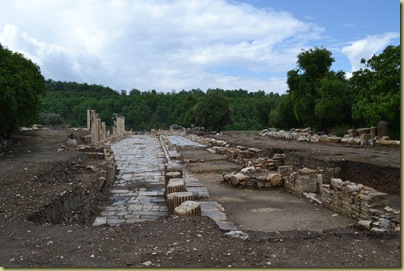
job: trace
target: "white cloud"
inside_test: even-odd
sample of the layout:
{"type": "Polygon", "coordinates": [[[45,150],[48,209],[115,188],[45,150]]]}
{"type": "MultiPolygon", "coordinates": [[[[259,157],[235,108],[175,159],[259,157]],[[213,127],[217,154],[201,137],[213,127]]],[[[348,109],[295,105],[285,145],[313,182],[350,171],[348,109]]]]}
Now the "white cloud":
{"type": "Polygon", "coordinates": [[[89,0],[77,1],[16,0],[12,1],[0,0],[0,5],[7,8],[0,9],[0,42],[12,50],[21,52],[38,64],[46,77],[56,80],[86,82],[106,85],[119,90],[137,88],[142,90],[155,89],[159,91],[168,91],[172,89],[211,88],[217,87],[231,89],[243,88],[252,91],[260,90],[285,92],[287,79],[280,79],[279,76],[261,78],[222,73],[207,72],[210,68],[218,66],[240,67],[253,73],[262,71],[279,73],[294,68],[297,54],[307,45],[308,41],[319,39],[323,29],[313,24],[300,21],[287,12],[277,12],[266,9],[259,9],[247,4],[237,4],[216,0],[185,0],[167,1],[161,0],[139,1],[122,0],[106,1],[89,0]]]}
{"type": "Polygon", "coordinates": [[[361,69],[361,64],[360,62],[362,58],[366,59],[366,60],[370,59],[373,55],[382,50],[388,45],[389,45],[391,41],[400,37],[399,33],[390,32],[380,35],[374,35],[352,42],[351,45],[345,46],[342,48],[341,52],[347,56],[351,64],[352,68],[351,72],[361,69]]]}

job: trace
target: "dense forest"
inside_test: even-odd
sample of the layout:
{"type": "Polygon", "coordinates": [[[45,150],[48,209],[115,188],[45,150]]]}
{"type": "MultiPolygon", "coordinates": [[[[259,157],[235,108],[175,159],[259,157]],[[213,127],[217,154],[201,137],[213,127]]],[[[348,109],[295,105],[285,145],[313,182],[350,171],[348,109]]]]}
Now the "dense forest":
{"type": "Polygon", "coordinates": [[[369,60],[362,59],[363,68],[353,73],[352,78],[346,79],[344,71],[332,72],[330,68],[334,60],[330,51],[324,48],[315,48],[301,52],[297,57],[297,68],[287,73],[288,90],[285,94],[267,93],[263,91],[253,92],[241,89],[235,90],[209,89],[205,92],[199,89],[183,90],[178,92],[162,93],[152,90],[143,91],[136,89],[118,92],[108,87],[71,82],[47,81],[47,93],[42,99],[42,120],[54,119],[59,122],[63,121],[72,126],[86,126],[86,109],[90,108],[95,109],[108,126],[112,126],[112,114],[117,113],[125,118],[126,128],[136,130],[167,129],[172,123],[186,127],[197,125],[216,130],[258,130],[270,127],[287,129],[301,127],[310,127],[314,130],[342,134],[349,128],[376,126],[380,120],[388,120],[390,137],[399,138],[400,126],[400,46],[389,46],[379,55],[375,55],[369,60]]]}
{"type": "MultiPolygon", "coordinates": [[[[272,93],[268,94],[262,91],[256,92],[249,92],[245,90],[233,90],[209,89],[206,93],[199,89],[194,89],[187,91],[165,93],[153,91],[141,91],[134,89],[128,92],[119,93],[109,88],[98,85],[81,84],[73,82],[59,82],[47,80],[48,93],[42,100],[43,113],[59,114],[65,122],[73,126],[86,126],[86,109],[90,108],[96,110],[107,126],[112,126],[112,114],[116,113],[125,117],[125,124],[127,129],[139,130],[162,129],[168,129],[170,125],[175,124],[190,128],[192,124],[196,125],[194,117],[196,105],[209,96],[216,95],[215,102],[223,96],[229,103],[231,120],[223,128],[227,130],[258,130],[268,127],[269,112],[275,107],[280,96],[272,93]]],[[[212,110],[208,114],[213,115],[222,109],[212,110]]],[[[207,106],[202,106],[201,110],[207,108],[207,106]]]]}
{"type": "Polygon", "coordinates": [[[209,89],[205,92],[199,89],[184,90],[177,92],[163,93],[152,90],[143,91],[136,89],[117,91],[105,86],[73,82],[63,82],[43,79],[38,66],[18,53],[14,53],[0,45],[0,138],[8,138],[11,132],[19,127],[37,122],[46,125],[55,125],[86,126],[86,109],[95,109],[107,126],[111,129],[113,112],[125,117],[126,128],[134,130],[167,129],[170,125],[175,124],[187,127],[197,126],[216,131],[227,130],[259,130],[270,127],[286,129],[308,127],[315,131],[330,132],[339,135],[344,134],[348,128],[354,128],[376,126],[381,119],[388,122],[390,137],[396,139],[400,138],[400,46],[387,46],[382,53],[361,61],[362,68],[354,72],[350,78],[346,78],[344,71],[330,71],[334,58],[329,50],[317,47],[302,51],[297,57],[296,68],[287,72],[287,92],[282,95],[262,91],[252,92],[242,89],[235,90],[209,89]]]}

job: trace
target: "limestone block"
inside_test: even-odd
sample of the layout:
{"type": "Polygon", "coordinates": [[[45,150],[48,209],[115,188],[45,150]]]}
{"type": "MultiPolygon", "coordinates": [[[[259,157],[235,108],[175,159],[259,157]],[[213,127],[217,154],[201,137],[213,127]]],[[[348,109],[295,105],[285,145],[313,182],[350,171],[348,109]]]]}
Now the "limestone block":
{"type": "Polygon", "coordinates": [[[331,142],[337,143],[341,141],[341,139],[343,138],[334,136],[332,137],[328,137],[326,141],[331,142]]]}
{"type": "Polygon", "coordinates": [[[279,186],[281,183],[282,179],[280,174],[276,173],[269,173],[271,174],[267,175],[266,179],[270,182],[272,186],[279,186]]]}
{"type": "Polygon", "coordinates": [[[243,174],[251,173],[256,171],[256,170],[254,166],[249,166],[251,167],[247,167],[240,170],[242,171],[239,171],[243,174]]]}
{"type": "Polygon", "coordinates": [[[241,181],[247,181],[248,177],[241,173],[237,173],[237,174],[231,176],[230,180],[232,185],[235,186],[239,185],[241,181]]]}
{"type": "Polygon", "coordinates": [[[352,194],[354,192],[358,192],[359,190],[358,186],[355,184],[348,184],[350,185],[346,185],[342,188],[342,192],[346,194],[352,194]]]}
{"type": "Polygon", "coordinates": [[[331,188],[335,188],[336,189],[341,190],[343,186],[343,181],[341,179],[337,178],[333,178],[332,180],[331,178],[331,188]]]}
{"type": "Polygon", "coordinates": [[[174,213],[179,215],[188,216],[201,216],[201,207],[200,203],[193,201],[183,201],[179,206],[174,209],[174,213]]]}
{"type": "Polygon", "coordinates": [[[398,146],[400,145],[400,141],[399,140],[395,140],[379,139],[381,140],[376,140],[376,144],[385,145],[398,146]]]}
{"type": "Polygon", "coordinates": [[[356,145],[360,143],[360,139],[358,138],[356,138],[350,137],[346,138],[345,137],[341,139],[340,142],[342,143],[356,145]]]}
{"type": "Polygon", "coordinates": [[[310,137],[310,142],[315,142],[315,143],[319,142],[321,137],[319,135],[315,134],[310,137]]]}
{"type": "Polygon", "coordinates": [[[305,167],[303,168],[298,170],[298,173],[302,175],[306,175],[317,174],[317,171],[313,169],[310,169],[305,167]]]}
{"type": "Polygon", "coordinates": [[[358,229],[365,230],[370,230],[372,226],[372,221],[368,220],[359,220],[356,225],[358,229]]]}
{"type": "Polygon", "coordinates": [[[360,144],[363,145],[367,145],[370,139],[371,139],[371,135],[368,133],[363,133],[365,134],[361,134],[360,137],[360,144]]]}
{"type": "Polygon", "coordinates": [[[387,195],[386,193],[378,192],[373,192],[375,193],[364,194],[362,193],[358,194],[359,197],[362,201],[366,202],[368,207],[374,207],[372,208],[379,207],[383,207],[387,205],[387,195]]]}
{"type": "Polygon", "coordinates": [[[317,182],[315,178],[313,182],[313,179],[308,175],[299,175],[296,180],[295,185],[295,189],[298,194],[302,194],[304,192],[309,192],[316,193],[317,191],[317,182]]]}

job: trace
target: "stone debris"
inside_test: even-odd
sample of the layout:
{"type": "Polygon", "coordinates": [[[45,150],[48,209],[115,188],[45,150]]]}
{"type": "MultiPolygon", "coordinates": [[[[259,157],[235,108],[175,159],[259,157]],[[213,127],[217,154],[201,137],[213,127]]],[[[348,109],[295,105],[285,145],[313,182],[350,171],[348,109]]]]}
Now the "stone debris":
{"type": "Polygon", "coordinates": [[[370,220],[359,220],[356,225],[358,229],[365,230],[370,230],[372,227],[372,221],[370,220]]]}
{"type": "Polygon", "coordinates": [[[230,231],[226,233],[225,232],[225,236],[230,237],[239,238],[243,240],[245,240],[249,238],[249,235],[241,231],[235,230],[237,231],[230,231]]]}
{"type": "MultiPolygon", "coordinates": [[[[368,128],[348,129],[346,134],[342,137],[338,137],[334,135],[317,134],[312,132],[310,128],[298,129],[291,128],[288,132],[277,128],[270,128],[262,130],[260,133],[261,136],[266,136],[289,139],[295,140],[301,142],[330,142],[347,144],[356,145],[371,145],[376,144],[383,145],[400,146],[400,140],[390,140],[386,134],[387,130],[384,128],[379,128],[378,132],[375,127],[368,128]]],[[[383,122],[379,122],[379,126],[386,126],[383,122]]]]}

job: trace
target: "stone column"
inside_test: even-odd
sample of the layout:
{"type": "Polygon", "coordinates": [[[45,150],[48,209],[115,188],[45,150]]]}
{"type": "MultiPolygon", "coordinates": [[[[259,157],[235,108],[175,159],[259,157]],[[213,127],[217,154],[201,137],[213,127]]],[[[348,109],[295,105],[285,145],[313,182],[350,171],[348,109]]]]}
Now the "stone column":
{"type": "Polygon", "coordinates": [[[120,135],[124,135],[125,127],[124,118],[122,117],[118,117],[117,120],[117,134],[120,135]]]}
{"type": "Polygon", "coordinates": [[[106,138],[106,126],[105,122],[101,122],[101,141],[104,142],[106,138]]]}
{"type": "Polygon", "coordinates": [[[90,109],[87,109],[87,129],[91,129],[91,113],[90,109]]]}
{"type": "Polygon", "coordinates": [[[101,119],[97,117],[97,142],[100,142],[101,140],[101,119]]]}
{"type": "Polygon", "coordinates": [[[379,121],[378,126],[378,137],[380,138],[384,136],[387,136],[388,135],[387,130],[387,125],[388,125],[386,121],[379,121]]]}
{"type": "Polygon", "coordinates": [[[372,140],[376,137],[374,136],[377,136],[377,128],[376,126],[372,126],[370,129],[370,136],[372,140]]]}
{"type": "Polygon", "coordinates": [[[98,136],[97,121],[96,112],[95,110],[91,110],[91,143],[96,143],[98,140],[98,136]]]}

